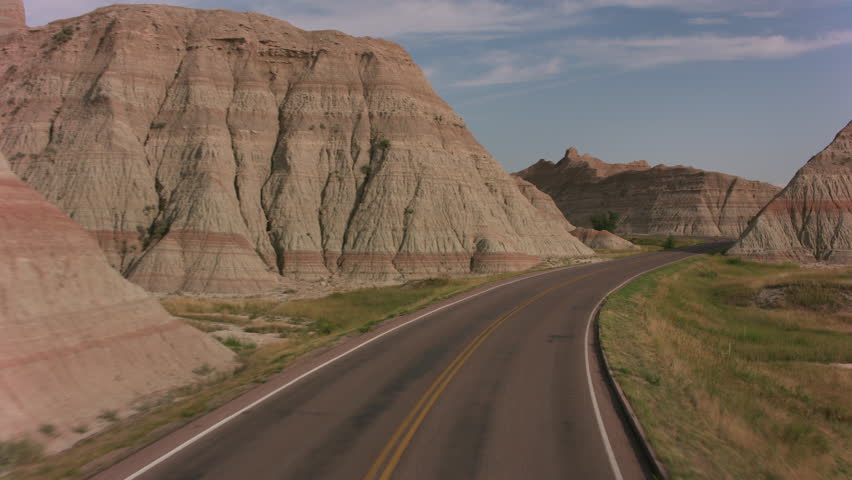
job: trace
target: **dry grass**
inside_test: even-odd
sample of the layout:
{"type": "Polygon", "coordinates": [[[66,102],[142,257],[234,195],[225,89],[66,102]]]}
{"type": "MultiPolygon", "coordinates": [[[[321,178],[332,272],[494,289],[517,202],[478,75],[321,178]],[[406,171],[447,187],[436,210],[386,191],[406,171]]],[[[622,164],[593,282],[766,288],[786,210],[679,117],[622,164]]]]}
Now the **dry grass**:
{"type": "Polygon", "coordinates": [[[611,297],[601,315],[602,343],[615,372],[657,451],[674,478],[739,479],[795,478],[799,479],[848,478],[852,475],[852,406],[848,392],[852,391],[852,371],[832,364],[852,362],[852,338],[842,308],[829,312],[821,307],[827,303],[834,305],[838,300],[831,285],[844,287],[852,281],[852,271],[808,271],[789,266],[774,266],[703,256],[646,275],[611,297]],[[806,285],[806,291],[792,294],[796,300],[782,308],[761,308],[754,300],[763,289],[779,285],[806,285]]]}

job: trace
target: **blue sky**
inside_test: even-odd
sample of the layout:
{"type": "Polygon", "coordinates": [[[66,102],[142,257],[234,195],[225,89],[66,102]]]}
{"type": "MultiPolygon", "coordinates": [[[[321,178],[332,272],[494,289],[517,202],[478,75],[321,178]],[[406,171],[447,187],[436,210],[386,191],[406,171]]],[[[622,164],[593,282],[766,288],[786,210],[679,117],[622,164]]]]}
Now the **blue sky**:
{"type": "MultiPolygon", "coordinates": [[[[569,145],[613,163],[644,159],[651,163],[682,164],[726,172],[783,185],[810,156],[821,150],[852,117],[852,0],[419,0],[175,0],[172,4],[198,8],[225,8],[256,11],[281,18],[303,29],[337,29],[350,34],[389,38],[402,44],[426,72],[439,94],[462,116],[479,141],[511,172],[542,158],[558,160],[569,145]]],[[[78,15],[112,2],[96,0],[26,0],[29,25],[41,25],[55,19],[78,15]]]]}

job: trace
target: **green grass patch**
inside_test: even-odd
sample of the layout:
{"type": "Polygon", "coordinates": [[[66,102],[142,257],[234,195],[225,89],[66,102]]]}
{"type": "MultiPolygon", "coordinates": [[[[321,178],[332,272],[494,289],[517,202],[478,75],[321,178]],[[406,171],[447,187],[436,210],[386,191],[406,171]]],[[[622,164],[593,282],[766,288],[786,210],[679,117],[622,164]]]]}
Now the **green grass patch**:
{"type": "Polygon", "coordinates": [[[847,393],[852,390],[852,371],[835,365],[852,362],[852,328],[844,310],[844,293],[850,286],[850,270],[807,271],[790,265],[771,265],[713,256],[699,256],[642,276],[609,298],[600,316],[601,342],[619,383],[633,406],[654,447],[674,478],[707,479],[731,478],[847,478],[852,459],[852,404],[847,393]],[[782,308],[762,308],[760,297],[771,292],[782,308]]]}

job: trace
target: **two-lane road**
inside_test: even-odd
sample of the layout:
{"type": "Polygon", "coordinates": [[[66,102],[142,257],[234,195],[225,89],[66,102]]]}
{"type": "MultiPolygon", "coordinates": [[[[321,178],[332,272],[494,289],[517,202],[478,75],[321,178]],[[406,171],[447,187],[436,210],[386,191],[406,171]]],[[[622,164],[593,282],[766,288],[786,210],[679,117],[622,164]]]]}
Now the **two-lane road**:
{"type": "Polygon", "coordinates": [[[388,322],[381,328],[292,367],[259,388],[122,461],[94,478],[187,479],[548,479],[643,478],[647,470],[617,412],[600,372],[589,325],[592,311],[608,292],[636,274],[714,247],[702,246],[690,249],[657,253],[529,275],[483,288],[433,306],[422,312],[388,322]]]}

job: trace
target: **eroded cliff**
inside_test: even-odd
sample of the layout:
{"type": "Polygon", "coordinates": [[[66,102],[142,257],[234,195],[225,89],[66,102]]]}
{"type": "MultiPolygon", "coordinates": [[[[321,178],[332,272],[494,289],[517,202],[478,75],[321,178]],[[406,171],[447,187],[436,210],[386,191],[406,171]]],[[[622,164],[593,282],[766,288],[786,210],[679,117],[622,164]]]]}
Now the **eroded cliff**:
{"type": "Polygon", "coordinates": [[[459,117],[436,94],[408,54],[397,44],[379,39],[354,38],[335,31],[305,32],[283,21],[257,14],[146,5],[118,5],[0,39],[3,82],[0,91],[0,150],[9,156],[14,171],[98,238],[111,263],[133,281],[153,291],[252,293],[275,288],[278,274],[303,280],[346,275],[371,279],[514,270],[532,266],[545,258],[586,256],[591,253],[561,227],[548,222],[520,192],[514,181],[477,142],[459,117]]]}

